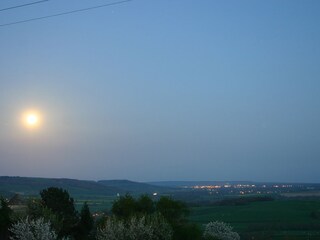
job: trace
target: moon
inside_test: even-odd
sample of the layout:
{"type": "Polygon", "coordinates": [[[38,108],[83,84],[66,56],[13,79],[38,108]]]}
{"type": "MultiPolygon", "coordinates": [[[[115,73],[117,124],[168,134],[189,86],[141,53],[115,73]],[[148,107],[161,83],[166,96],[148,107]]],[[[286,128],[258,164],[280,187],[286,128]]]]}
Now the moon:
{"type": "Polygon", "coordinates": [[[24,126],[31,129],[34,129],[39,127],[41,123],[41,116],[39,112],[35,111],[27,111],[23,114],[22,121],[24,126]]]}
{"type": "Polygon", "coordinates": [[[26,120],[27,124],[32,125],[32,126],[37,124],[38,123],[38,119],[37,115],[31,114],[27,116],[26,120]]]}

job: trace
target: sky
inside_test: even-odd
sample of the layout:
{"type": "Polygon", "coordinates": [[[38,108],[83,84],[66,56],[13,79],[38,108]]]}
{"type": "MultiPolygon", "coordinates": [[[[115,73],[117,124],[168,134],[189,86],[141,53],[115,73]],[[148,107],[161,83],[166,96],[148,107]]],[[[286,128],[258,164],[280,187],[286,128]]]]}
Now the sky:
{"type": "MultiPolygon", "coordinates": [[[[320,182],[320,27],[320,0],[270,0],[266,1],[242,0],[134,0],[117,5],[24,23],[0,27],[0,175],[86,179],[90,180],[107,179],[128,179],[136,181],[186,180],[236,180],[302,182],[320,182]],[[21,116],[27,109],[36,109],[42,116],[41,126],[33,129],[26,128],[21,122],[21,116]]],[[[0,12],[0,25],[115,2],[110,0],[51,0],[42,3],[0,12]]],[[[0,0],[0,9],[32,2],[28,0],[0,0]]]]}

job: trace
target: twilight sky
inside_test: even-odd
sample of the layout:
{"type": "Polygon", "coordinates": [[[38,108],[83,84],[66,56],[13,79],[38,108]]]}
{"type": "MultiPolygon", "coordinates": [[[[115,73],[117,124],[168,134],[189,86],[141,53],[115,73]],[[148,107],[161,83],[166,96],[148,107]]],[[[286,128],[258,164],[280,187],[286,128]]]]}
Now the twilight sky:
{"type": "MultiPolygon", "coordinates": [[[[320,0],[270,0],[266,1],[244,0],[135,0],[130,2],[104,8],[0,28],[0,175],[77,178],[82,179],[127,179],[140,181],[163,180],[240,180],[306,182],[320,182],[320,0]],[[37,109],[43,117],[42,125],[39,129],[28,130],[20,123],[21,113],[30,108],[37,109]]],[[[0,24],[18,21],[113,2],[105,0],[51,0],[44,3],[7,11],[0,11],[0,24]]],[[[33,1],[24,0],[1,0],[0,9],[33,1]]]]}

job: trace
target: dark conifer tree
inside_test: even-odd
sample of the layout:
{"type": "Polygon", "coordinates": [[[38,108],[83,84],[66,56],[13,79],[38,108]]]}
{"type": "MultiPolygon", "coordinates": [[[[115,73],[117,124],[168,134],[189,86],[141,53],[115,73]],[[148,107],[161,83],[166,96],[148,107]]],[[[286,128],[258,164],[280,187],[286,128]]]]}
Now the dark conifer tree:
{"type": "Polygon", "coordinates": [[[88,205],[87,202],[85,202],[81,210],[80,215],[80,220],[77,229],[76,239],[83,240],[91,239],[90,238],[91,232],[92,232],[94,224],[94,220],[92,216],[88,205]]]}
{"type": "Polygon", "coordinates": [[[8,205],[7,201],[1,197],[0,200],[1,205],[0,210],[0,239],[9,239],[9,229],[11,225],[11,218],[12,211],[10,207],[8,205]]]}
{"type": "Polygon", "coordinates": [[[60,188],[50,187],[50,188],[42,190],[40,193],[41,198],[44,206],[51,210],[51,211],[62,219],[62,224],[63,226],[59,234],[60,237],[65,236],[74,236],[76,232],[76,229],[78,221],[77,211],[75,209],[74,205],[74,201],[66,190],[60,188]]]}

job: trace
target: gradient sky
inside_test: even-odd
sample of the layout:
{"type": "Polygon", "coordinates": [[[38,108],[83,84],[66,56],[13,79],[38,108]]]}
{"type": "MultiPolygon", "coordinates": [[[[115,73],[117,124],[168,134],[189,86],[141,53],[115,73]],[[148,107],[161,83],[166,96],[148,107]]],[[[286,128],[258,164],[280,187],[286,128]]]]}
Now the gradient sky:
{"type": "MultiPolygon", "coordinates": [[[[139,181],[164,180],[236,180],[310,182],[320,182],[320,1],[270,0],[266,1],[210,0],[135,0],[127,3],[95,10],[0,28],[0,175],[74,178],[83,179],[127,179],[139,181]],[[35,131],[25,130],[19,121],[22,112],[30,108],[37,108],[43,114],[43,126],[35,131]]],[[[0,24],[113,2],[105,0],[52,0],[45,3],[13,10],[0,12],[0,24]]],[[[1,0],[0,8],[22,4],[31,1],[1,0]]]]}

